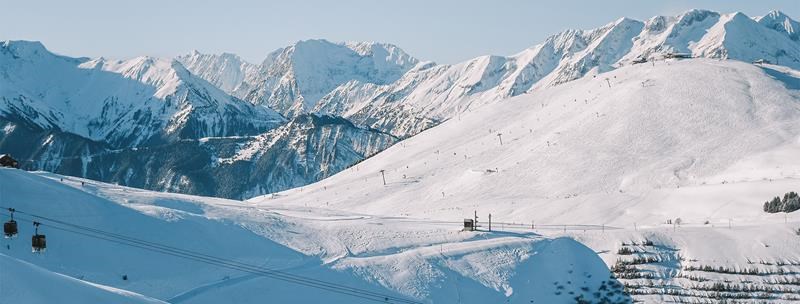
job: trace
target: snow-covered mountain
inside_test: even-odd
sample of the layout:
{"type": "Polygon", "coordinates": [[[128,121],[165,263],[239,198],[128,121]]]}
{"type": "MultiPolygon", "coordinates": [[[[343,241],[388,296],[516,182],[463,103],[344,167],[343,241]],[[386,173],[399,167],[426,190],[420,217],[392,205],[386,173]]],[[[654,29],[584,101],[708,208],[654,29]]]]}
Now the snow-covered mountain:
{"type": "Polygon", "coordinates": [[[305,40],[273,52],[258,66],[243,63],[236,57],[228,54],[218,55],[206,55],[195,52],[176,58],[187,66],[189,70],[214,83],[225,83],[220,87],[228,92],[256,104],[264,104],[288,116],[303,114],[314,108],[320,98],[338,86],[353,80],[382,85],[392,83],[418,62],[395,45],[378,43],[332,43],[325,40],[305,40]]]}
{"type": "MultiPolygon", "coordinates": [[[[283,177],[274,187],[240,189],[240,193],[226,191],[192,192],[197,194],[224,193],[226,197],[238,198],[298,185],[333,173],[328,168],[344,168],[396,140],[391,138],[406,138],[448,120],[508,98],[555,86],[589,75],[595,75],[646,61],[660,60],[678,55],[750,62],[761,58],[791,68],[800,68],[800,42],[796,38],[797,22],[780,12],[772,12],[762,17],[750,18],[740,13],[724,14],[702,10],[692,10],[676,16],[658,16],[645,21],[622,18],[596,29],[564,31],[547,38],[541,43],[512,56],[484,56],[452,65],[438,65],[432,62],[420,62],[392,44],[372,43],[333,43],[323,40],[301,41],[270,53],[261,64],[251,64],[232,54],[208,55],[192,52],[173,61],[145,57],[122,61],[64,57],[51,54],[37,43],[6,42],[3,51],[4,69],[0,110],[9,126],[22,125],[27,129],[23,134],[39,134],[38,144],[51,143],[45,135],[49,130],[77,135],[104,148],[84,150],[37,149],[33,145],[23,151],[37,169],[60,167],[59,173],[81,175],[91,171],[88,157],[106,150],[161,144],[172,145],[181,138],[193,141],[209,137],[246,136],[235,141],[246,142],[283,125],[295,125],[288,120],[306,115],[341,117],[349,121],[347,129],[366,138],[345,142],[354,144],[380,138],[381,144],[349,148],[353,153],[340,159],[346,163],[299,163],[287,167],[299,169],[300,178],[283,177]],[[58,158],[87,159],[68,166],[50,163],[58,158]]],[[[200,189],[182,173],[158,174],[149,171],[146,182],[133,184],[151,189],[200,189]]],[[[126,182],[132,179],[98,174],[102,181],[126,182]]],[[[288,146],[284,150],[288,159],[299,150],[288,146]]],[[[194,170],[211,166],[210,162],[188,166],[194,170]]],[[[296,138],[283,143],[303,142],[307,139],[296,138]]],[[[208,155],[228,155],[215,150],[208,155]]],[[[337,145],[343,142],[332,140],[328,144],[337,145]]],[[[252,172],[267,177],[268,172],[252,172]]]]}
{"type": "Polygon", "coordinates": [[[800,42],[788,35],[796,22],[776,11],[761,19],[761,24],[740,13],[721,15],[712,11],[693,10],[674,17],[657,16],[645,22],[623,18],[602,27],[590,30],[569,30],[549,37],[542,43],[509,57],[485,56],[454,65],[420,64],[394,83],[384,86],[352,82],[338,88],[323,98],[316,111],[343,116],[356,122],[389,132],[402,137],[411,135],[471,109],[541,88],[561,84],[589,74],[605,72],[642,60],[657,60],[669,55],[683,53],[696,57],[731,59],[749,62],[759,59],[766,59],[789,67],[800,68],[800,42]],[[783,27],[769,26],[767,20],[782,20],[783,27]]]}
{"type": "Polygon", "coordinates": [[[253,136],[209,137],[198,139],[186,139],[157,145],[126,148],[116,148],[107,143],[94,141],[69,133],[35,128],[0,120],[0,150],[13,155],[21,160],[24,168],[56,172],[153,190],[241,199],[301,186],[314,182],[338,172],[392,145],[398,138],[377,131],[358,127],[344,119],[309,114],[298,116],[276,128],[253,136]]]}
{"type": "Polygon", "coordinates": [[[311,185],[248,200],[264,209],[298,206],[389,216],[455,221],[472,217],[475,210],[484,225],[490,213],[494,229],[513,232],[568,233],[596,251],[621,280],[635,299],[648,303],[707,303],[709,299],[737,299],[744,302],[794,303],[800,300],[797,279],[800,268],[800,213],[772,214],[763,212],[764,200],[800,189],[800,89],[800,71],[781,66],[702,58],[679,61],[671,60],[624,66],[596,76],[592,75],[481,107],[405,140],[343,172],[311,185]]]}
{"type": "Polygon", "coordinates": [[[232,93],[238,91],[245,91],[248,89],[240,87],[245,83],[254,81],[254,79],[250,79],[259,73],[259,66],[245,61],[236,55],[228,53],[217,55],[202,54],[197,51],[193,51],[192,53],[175,58],[189,69],[192,73],[208,81],[222,90],[228,93],[232,93]]]}
{"type": "MultiPolygon", "coordinates": [[[[239,198],[243,198],[304,185],[335,173],[393,144],[398,139],[378,131],[356,126],[346,120],[308,114],[286,119],[266,106],[253,104],[231,96],[187,71],[178,61],[144,57],[120,61],[103,59],[72,58],[52,54],[38,42],[8,41],[0,44],[0,150],[15,155],[26,169],[44,170],[155,190],[239,198]],[[252,149],[246,157],[242,155],[242,149],[252,149]]],[[[236,57],[228,56],[221,66],[206,66],[210,69],[225,70],[228,65],[243,65],[236,57]]],[[[231,84],[219,79],[215,79],[217,85],[231,84]]]]}
{"type": "MultiPolygon", "coordinates": [[[[271,54],[262,66],[264,77],[248,77],[234,95],[255,103],[266,103],[285,114],[307,111],[345,117],[355,123],[384,131],[399,137],[411,136],[466,111],[541,88],[561,84],[589,74],[604,72],[646,60],[658,60],[675,54],[697,57],[751,61],[762,59],[794,68],[800,68],[800,43],[797,38],[797,22],[780,12],[774,11],[762,17],[750,18],[740,13],[724,14],[703,10],[692,10],[676,16],[657,16],[645,21],[622,18],[599,28],[587,30],[567,30],[549,37],[543,42],[512,56],[483,56],[454,65],[440,65],[430,62],[418,62],[395,47],[384,47],[371,58],[384,58],[394,66],[390,77],[377,77],[354,65],[352,61],[341,60],[341,52],[350,53],[346,44],[334,44],[323,41],[304,41],[271,54]],[[313,62],[314,69],[306,69],[301,62],[313,62]],[[332,67],[331,62],[345,63],[350,67],[336,65],[332,67]],[[331,76],[309,76],[308,72],[331,76]],[[387,53],[403,55],[383,56],[387,53]]],[[[191,71],[203,73],[202,67],[190,67],[191,71]]],[[[205,79],[216,79],[219,75],[205,75],[205,79]]],[[[223,56],[217,56],[217,61],[224,61],[223,56]]],[[[197,60],[180,59],[185,63],[197,60]]]]}
{"type": "MultiPolygon", "coordinates": [[[[529,303],[533,299],[549,303],[572,303],[576,297],[609,303],[631,303],[622,286],[592,250],[569,238],[545,237],[530,233],[499,234],[459,232],[458,227],[443,229],[443,222],[391,217],[374,217],[300,206],[266,210],[239,201],[146,191],[46,173],[32,173],[0,167],[0,188],[15,190],[3,192],[2,204],[13,204],[20,227],[19,238],[0,238],[1,301],[18,304],[63,303],[169,303],[264,303],[265,299],[279,303],[447,303],[460,297],[462,303],[529,303]],[[28,240],[33,231],[31,214],[42,217],[40,232],[47,236],[48,248],[44,254],[31,254],[28,240]],[[213,259],[192,259],[180,254],[187,251],[213,259]],[[63,223],[102,230],[100,234],[63,223]],[[112,235],[134,238],[138,242],[127,242],[112,235]],[[152,250],[157,246],[169,246],[170,250],[152,250]]],[[[5,220],[7,212],[4,208],[0,213],[5,220]]]]}
{"type": "Polygon", "coordinates": [[[148,57],[139,57],[122,61],[115,61],[103,59],[70,58],[53,54],[45,49],[40,42],[7,41],[0,44],[0,112],[3,119],[44,129],[68,132],[91,140],[105,142],[114,147],[133,147],[144,144],[156,144],[181,139],[195,139],[205,137],[245,135],[257,134],[275,127],[284,121],[280,115],[267,108],[251,104],[230,96],[189,72],[179,62],[148,57]]]}
{"type": "MultiPolygon", "coordinates": [[[[143,99],[171,97],[183,87],[169,83],[197,83],[228,103],[275,117],[271,105],[287,116],[265,130],[234,136],[160,136],[162,144],[126,148],[108,141],[117,130],[85,123],[85,114],[116,122],[89,106],[84,115],[71,99],[47,99],[80,78],[77,73],[42,89],[22,81],[35,79],[5,72],[2,93],[25,94],[24,105],[0,118],[0,152],[10,151],[39,168],[156,189],[240,198],[274,192],[245,201],[152,192],[49,173],[0,168],[0,206],[20,209],[21,235],[30,236],[32,219],[42,220],[51,245],[45,255],[32,255],[25,238],[1,239],[0,264],[15,277],[44,279],[61,289],[80,288],[84,295],[176,303],[261,303],[266,298],[279,303],[356,302],[351,296],[320,292],[212,263],[224,259],[350,286],[388,296],[376,300],[393,303],[392,296],[428,303],[629,303],[633,300],[649,303],[767,302],[792,303],[800,302],[800,213],[774,214],[761,211],[765,200],[800,188],[800,71],[795,22],[777,11],[759,18],[694,10],[682,14],[639,21],[622,18],[597,29],[565,31],[513,56],[485,56],[453,65],[419,62],[383,45],[305,41],[273,53],[258,67],[234,57],[193,54],[181,58],[196,73],[240,98],[231,97],[169,62],[181,81],[168,81],[170,73],[148,73],[136,63],[59,57],[83,70],[98,70],[157,87],[143,99]],[[102,240],[115,236],[59,223],[53,218],[177,248],[219,257],[198,262],[102,240]],[[480,232],[462,231],[462,219],[479,216],[480,232]]],[[[15,301],[34,291],[32,284],[11,285],[15,301]]],[[[30,60],[40,53],[17,51],[4,60],[30,60]]],[[[28,70],[47,75],[49,64],[28,70]]],[[[44,303],[63,300],[44,292],[44,303]]],[[[208,97],[190,105],[214,105],[208,97]]]]}
{"type": "MultiPolygon", "coordinates": [[[[800,71],[776,65],[756,65],[728,60],[690,59],[628,66],[482,107],[404,141],[336,175],[313,184],[243,202],[146,191],[52,174],[0,168],[2,204],[28,213],[17,213],[22,235],[31,235],[31,213],[43,218],[50,246],[45,255],[32,255],[24,238],[0,240],[7,248],[0,260],[12,277],[38,277],[53,283],[55,290],[81,287],[82,295],[114,296],[85,288],[88,282],[113,287],[113,293],[174,303],[261,303],[265,297],[281,302],[305,303],[334,302],[358,303],[358,299],[247,273],[88,237],[48,219],[55,219],[226,259],[426,303],[447,303],[456,299],[463,303],[573,303],[585,300],[594,303],[666,302],[701,303],[724,301],[790,303],[800,301],[797,277],[800,270],[799,214],[766,214],[760,208],[766,198],[800,188],[800,123],[800,71]],[[483,232],[461,232],[461,218],[471,218],[477,209],[483,232]],[[492,214],[493,232],[487,231],[487,215],[492,214]]],[[[58,300],[50,292],[36,299],[17,295],[35,292],[34,284],[8,284],[15,298],[42,304],[58,300]]],[[[241,146],[237,158],[260,150],[241,146]]]]}
{"type": "Polygon", "coordinates": [[[773,11],[766,15],[754,19],[757,21],[757,22],[767,27],[783,33],[787,35],[791,39],[795,41],[800,40],[800,33],[797,32],[800,31],[800,23],[799,23],[783,13],[779,11],[773,11]]]}

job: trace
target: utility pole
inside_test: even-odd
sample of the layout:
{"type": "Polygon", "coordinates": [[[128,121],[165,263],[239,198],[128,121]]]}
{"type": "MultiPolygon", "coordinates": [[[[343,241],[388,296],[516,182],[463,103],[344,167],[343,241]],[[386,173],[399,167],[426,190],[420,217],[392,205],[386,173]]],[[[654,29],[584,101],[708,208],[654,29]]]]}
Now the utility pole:
{"type": "Polygon", "coordinates": [[[492,229],[491,228],[491,222],[492,224],[491,217],[492,219],[491,213],[489,213],[488,218],[488,229],[491,233],[492,229]]]}
{"type": "Polygon", "coordinates": [[[474,221],[473,225],[472,230],[473,231],[477,230],[478,222],[477,210],[475,210],[474,213],[474,221]]]}
{"type": "Polygon", "coordinates": [[[382,176],[383,183],[384,187],[386,185],[385,174],[385,170],[380,170],[380,172],[382,176]]]}
{"type": "Polygon", "coordinates": [[[499,139],[500,145],[502,146],[503,144],[502,139],[501,135],[502,137],[502,133],[498,133],[497,135],[499,139]]]}

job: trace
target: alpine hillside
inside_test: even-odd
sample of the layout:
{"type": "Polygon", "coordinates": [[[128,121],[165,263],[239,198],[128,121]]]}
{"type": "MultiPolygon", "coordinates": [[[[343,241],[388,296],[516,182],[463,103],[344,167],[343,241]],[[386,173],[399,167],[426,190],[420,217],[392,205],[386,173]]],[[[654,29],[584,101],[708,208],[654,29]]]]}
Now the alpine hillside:
{"type": "Polygon", "coordinates": [[[396,140],[393,136],[356,126],[345,120],[310,114],[287,119],[268,107],[253,104],[231,96],[204,80],[193,75],[177,61],[143,57],[120,61],[103,59],[73,58],[52,54],[39,42],[7,41],[0,46],[0,150],[21,159],[23,168],[56,172],[150,189],[236,198],[266,193],[303,185],[323,178],[389,146],[396,140]],[[218,160],[240,154],[237,147],[258,145],[260,150],[229,163],[218,160]],[[250,176],[248,181],[233,183],[233,176],[250,176]]]}
{"type": "Polygon", "coordinates": [[[796,69],[800,67],[800,44],[796,34],[797,22],[777,10],[755,19],[740,13],[724,14],[703,10],[692,10],[676,16],[657,16],[645,21],[622,18],[596,29],[563,31],[530,48],[510,56],[484,56],[448,66],[416,59],[392,44],[364,42],[334,43],[323,40],[305,40],[269,53],[261,64],[251,64],[232,54],[212,55],[195,52],[170,60],[143,57],[120,61],[103,59],[71,58],[52,54],[35,42],[4,42],[3,75],[0,144],[3,152],[18,155],[26,168],[51,171],[149,189],[238,198],[245,198],[308,184],[337,172],[407,137],[484,106],[591,75],[674,57],[691,57],[750,62],[758,60],[796,69]],[[314,121],[338,122],[333,133],[325,128],[331,124],[314,124],[314,132],[287,131],[286,126],[303,126],[311,115],[314,121]],[[277,132],[301,136],[265,146],[262,140],[277,132]],[[233,173],[252,175],[245,186],[225,184],[233,173]],[[286,161],[265,167],[259,157],[286,161]],[[191,146],[195,153],[181,154],[178,147],[191,146]],[[270,149],[261,153],[249,154],[254,147],[270,149]],[[254,159],[232,156],[253,155],[254,159]],[[326,135],[303,138],[312,134],[326,135]]]}
{"type": "Polygon", "coordinates": [[[597,251],[635,300],[647,302],[713,303],[721,299],[757,302],[793,303],[798,301],[797,275],[800,271],[800,213],[764,213],[764,201],[800,188],[800,71],[781,66],[702,58],[681,60],[672,59],[621,67],[610,72],[587,75],[577,80],[525,94],[466,113],[401,142],[343,172],[311,185],[248,200],[263,209],[302,206],[376,215],[456,221],[478,215],[484,230],[491,214],[492,229],[501,232],[531,232],[571,236],[597,251]]]}

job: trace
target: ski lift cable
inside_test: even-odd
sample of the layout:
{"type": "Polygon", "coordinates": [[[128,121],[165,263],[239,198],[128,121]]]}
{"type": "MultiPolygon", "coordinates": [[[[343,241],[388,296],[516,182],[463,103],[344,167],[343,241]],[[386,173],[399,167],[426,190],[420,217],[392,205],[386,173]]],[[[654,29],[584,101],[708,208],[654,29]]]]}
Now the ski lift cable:
{"type": "Polygon", "coordinates": [[[223,259],[215,257],[205,257],[193,255],[187,253],[160,247],[154,246],[159,244],[148,245],[137,244],[121,238],[107,237],[89,232],[85,232],[51,225],[41,224],[44,226],[54,229],[86,236],[152,251],[222,267],[277,279],[306,286],[330,291],[385,303],[420,303],[414,301],[351,287],[293,275],[286,273],[281,273],[261,267],[235,262],[232,263],[223,259]]]}
{"type": "Polygon", "coordinates": [[[411,300],[343,285],[295,275],[288,273],[203,254],[161,244],[155,243],[91,228],[65,222],[24,212],[17,211],[18,213],[25,214],[41,221],[52,222],[56,224],[41,224],[51,228],[130,246],[205,263],[256,274],[307,286],[354,296],[387,303],[420,303],[411,300]],[[79,231],[57,226],[62,225],[83,231],[79,231]]]}
{"type": "Polygon", "coordinates": [[[307,283],[287,278],[276,277],[269,273],[247,267],[230,265],[217,261],[193,257],[170,251],[151,247],[138,245],[117,239],[95,235],[90,233],[59,227],[47,225],[49,228],[93,238],[103,240],[110,242],[142,249],[160,253],[171,256],[195,261],[215,266],[271,278],[280,280],[304,286],[323,290],[360,298],[373,301],[386,302],[383,298],[369,295],[365,295],[332,287],[321,286],[307,283]]]}

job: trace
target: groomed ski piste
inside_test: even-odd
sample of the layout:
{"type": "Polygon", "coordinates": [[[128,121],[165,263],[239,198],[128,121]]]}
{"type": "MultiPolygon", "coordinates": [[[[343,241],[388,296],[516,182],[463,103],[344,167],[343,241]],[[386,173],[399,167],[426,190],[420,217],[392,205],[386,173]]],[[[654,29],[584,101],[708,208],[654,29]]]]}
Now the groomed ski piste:
{"type": "Polygon", "coordinates": [[[109,293],[144,303],[153,299],[171,303],[322,303],[490,303],[661,302],[712,303],[722,301],[788,303],[800,301],[800,215],[763,213],[763,202],[800,187],[800,73],[783,67],[724,60],[692,59],[625,66],[606,73],[591,72],[581,79],[477,108],[406,140],[334,176],[311,185],[240,202],[229,200],[145,191],[54,174],[0,169],[0,206],[15,208],[21,231],[17,238],[2,240],[1,301],[5,303],[86,303],[78,298],[35,298],[25,295],[36,289],[79,283],[84,295],[109,293]],[[29,240],[36,218],[48,239],[48,251],[32,255],[29,240]],[[462,220],[477,212],[482,231],[461,231],[462,220]],[[147,241],[138,247],[120,244],[120,237],[147,241]],[[167,253],[151,251],[155,243],[171,246],[167,253]],[[199,253],[208,259],[186,259],[186,252],[199,253]],[[486,221],[491,212],[493,223],[491,232],[486,221]],[[91,228],[113,233],[97,235],[91,228]],[[24,278],[37,281],[21,285],[24,278]]]}
{"type": "Polygon", "coordinates": [[[584,289],[594,292],[604,285],[613,292],[602,296],[614,302],[627,302],[620,284],[611,278],[608,269],[592,250],[569,238],[545,237],[532,233],[505,232],[496,234],[460,232],[457,225],[428,220],[374,216],[356,213],[299,207],[262,209],[252,204],[229,200],[152,192],[41,172],[34,174],[12,169],[0,169],[3,185],[2,202],[15,205],[15,219],[21,224],[18,238],[3,239],[2,262],[10,267],[3,267],[0,289],[3,303],[93,303],[96,294],[117,293],[130,298],[113,302],[148,303],[153,298],[170,303],[262,303],[266,300],[278,303],[443,303],[452,301],[468,303],[527,302],[533,299],[551,302],[569,302],[584,289]],[[33,233],[33,220],[43,222],[40,231],[48,237],[48,248],[44,253],[32,254],[28,239],[33,233]],[[62,297],[56,292],[39,293],[41,287],[51,291],[60,288],[73,288],[74,297],[62,297]],[[208,260],[186,259],[197,255],[208,256],[208,260]],[[358,290],[343,294],[349,286],[358,290]],[[334,284],[332,290],[321,288],[334,284]]]}

